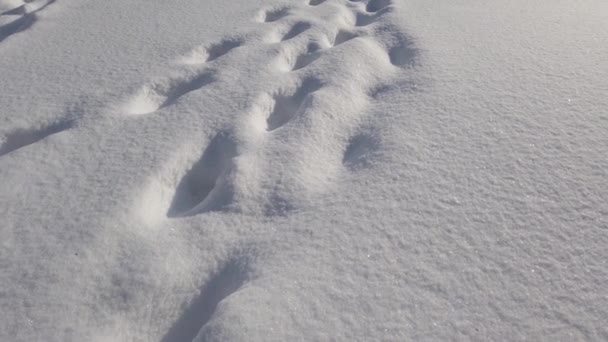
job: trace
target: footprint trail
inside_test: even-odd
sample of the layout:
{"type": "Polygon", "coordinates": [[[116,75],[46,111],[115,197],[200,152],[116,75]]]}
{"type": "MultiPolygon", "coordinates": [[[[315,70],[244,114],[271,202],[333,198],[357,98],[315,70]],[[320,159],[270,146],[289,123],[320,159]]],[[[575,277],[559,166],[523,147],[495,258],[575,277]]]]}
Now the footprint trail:
{"type": "Polygon", "coordinates": [[[294,38],[302,33],[307,30],[311,28],[310,24],[306,22],[298,22],[283,36],[282,41],[285,41],[294,38]]]}
{"type": "MultiPolygon", "coordinates": [[[[399,8],[393,0],[308,0],[299,4],[260,10],[254,20],[253,32],[240,33],[195,47],[189,53],[177,58],[178,68],[174,74],[144,85],[127,101],[126,114],[141,115],[137,120],[154,120],[189,106],[187,122],[200,128],[203,144],[184,137],[184,146],[201,146],[196,155],[191,148],[175,149],[175,158],[160,166],[135,205],[145,225],[163,227],[163,223],[184,221],[196,224],[235,216],[273,220],[307,208],[322,196],[347,183],[356,172],[374,172],[374,158],[382,153],[382,137],[366,127],[374,127],[374,118],[369,116],[383,86],[401,78],[407,78],[419,55],[407,32],[396,30],[399,8]],[[234,99],[235,105],[216,106],[220,123],[213,123],[206,113],[199,118],[195,107],[207,100],[217,103],[217,99],[234,99]],[[155,216],[147,221],[143,216],[155,216]]],[[[209,274],[200,291],[165,335],[163,341],[180,341],[205,340],[211,327],[218,308],[249,281],[241,262],[227,259],[218,270],[209,274]]],[[[238,307],[238,295],[229,302],[238,307]]]]}
{"type": "Polygon", "coordinates": [[[173,76],[145,85],[128,102],[127,113],[137,115],[153,113],[181,101],[187,102],[190,96],[199,96],[198,89],[223,85],[225,89],[235,89],[236,85],[226,84],[222,77],[223,68],[236,69],[246,67],[254,73],[241,80],[244,93],[232,93],[228,96],[253,99],[248,109],[237,115],[231,127],[210,134],[214,137],[196,163],[184,167],[183,176],[176,184],[164,183],[161,188],[174,188],[174,194],[166,211],[168,218],[190,217],[229,207],[239,208],[245,201],[235,202],[235,198],[250,198],[265,212],[285,212],[280,208],[298,208],[296,194],[303,198],[326,191],[336,180],[342,170],[355,170],[368,163],[364,157],[379,148],[376,137],[357,135],[358,126],[367,108],[375,100],[373,92],[382,84],[412,65],[418,55],[406,33],[395,32],[390,16],[398,9],[391,0],[347,1],[325,1],[313,0],[299,6],[281,7],[259,12],[260,36],[271,35],[278,39],[266,40],[233,37],[255,37],[256,34],[241,34],[206,44],[177,59],[185,64],[203,64],[199,71],[187,68],[173,76]],[[237,56],[276,55],[275,60],[257,59],[240,61],[231,57],[216,65],[213,61],[233,53],[235,49],[241,50],[237,56]],[[291,143],[280,151],[263,142],[286,138],[291,143]],[[339,14],[321,19],[311,11],[333,6],[325,11],[339,14]],[[249,166],[235,172],[236,159],[248,160],[249,166]],[[281,152],[289,154],[277,166],[271,163],[281,152]],[[255,156],[248,151],[258,151],[255,156]]]}

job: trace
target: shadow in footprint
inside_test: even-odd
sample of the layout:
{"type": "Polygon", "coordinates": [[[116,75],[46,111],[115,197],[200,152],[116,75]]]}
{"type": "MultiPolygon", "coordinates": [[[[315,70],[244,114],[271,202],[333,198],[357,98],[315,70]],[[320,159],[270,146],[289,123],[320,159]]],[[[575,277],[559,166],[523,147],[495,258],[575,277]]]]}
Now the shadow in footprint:
{"type": "Polygon", "coordinates": [[[356,21],[355,26],[366,26],[371,24],[375,22],[382,16],[391,10],[392,9],[387,7],[380,10],[375,13],[371,14],[358,13],[356,17],[356,21]]]}
{"type": "Polygon", "coordinates": [[[321,57],[320,50],[323,50],[318,44],[314,43],[310,43],[307,47],[306,52],[302,54],[297,57],[293,66],[292,71],[295,71],[303,68],[307,66],[316,60],[321,57]]]}
{"type": "Polygon", "coordinates": [[[170,105],[174,104],[179,98],[189,93],[199,89],[210,83],[214,81],[214,76],[210,73],[203,73],[192,78],[188,80],[174,80],[167,90],[165,95],[166,99],[158,108],[163,108],[170,105]]]}
{"type": "Polygon", "coordinates": [[[302,109],[303,104],[309,95],[322,87],[322,84],[319,80],[312,78],[305,80],[298,88],[296,92],[290,95],[276,95],[274,98],[274,105],[272,110],[267,119],[267,131],[272,131],[284,125],[299,113],[302,109]]]}
{"type": "Polygon", "coordinates": [[[32,13],[33,14],[26,14],[18,17],[14,20],[7,23],[1,26],[0,27],[0,42],[12,35],[19,32],[23,31],[31,27],[37,20],[36,16],[32,13]]]}
{"type": "Polygon", "coordinates": [[[266,11],[263,16],[262,21],[265,22],[273,22],[277,21],[281,19],[289,14],[289,8],[279,8],[281,9],[277,9],[266,11]]]}
{"type": "Polygon", "coordinates": [[[325,2],[327,0],[310,0],[309,5],[312,6],[316,6],[321,4],[325,2]]]}
{"type": "Polygon", "coordinates": [[[46,138],[51,135],[64,131],[73,127],[74,120],[63,120],[45,127],[37,129],[29,129],[17,130],[7,135],[3,143],[0,147],[0,156],[4,155],[21,148],[35,143],[46,138]]]}
{"type": "Polygon", "coordinates": [[[378,149],[380,144],[376,138],[370,135],[361,133],[351,138],[344,153],[343,159],[343,163],[349,170],[353,171],[370,166],[370,160],[374,152],[378,149]]]}
{"type": "Polygon", "coordinates": [[[238,47],[242,45],[242,41],[238,39],[227,39],[215,44],[211,45],[207,50],[208,54],[206,61],[209,62],[214,60],[226,54],[233,49],[238,47]]]}
{"type": "Polygon", "coordinates": [[[413,64],[415,61],[418,53],[416,49],[412,45],[409,41],[405,40],[401,40],[401,42],[395,46],[390,49],[388,53],[391,63],[396,66],[404,66],[413,64]]]}
{"type": "Polygon", "coordinates": [[[339,31],[336,35],[333,42],[333,46],[336,46],[346,42],[357,37],[358,37],[358,35],[352,32],[344,30],[339,30],[339,31]]]}
{"type": "Polygon", "coordinates": [[[203,327],[211,320],[220,302],[241,288],[248,280],[249,266],[247,261],[242,258],[235,258],[228,261],[206,284],[201,290],[199,296],[195,299],[163,338],[161,342],[192,342],[197,336],[203,327]]]}
{"type": "Polygon", "coordinates": [[[298,22],[283,36],[282,41],[288,40],[293,38],[297,36],[307,30],[311,28],[311,24],[310,24],[306,22],[298,22]]]}
{"type": "Polygon", "coordinates": [[[200,160],[193,165],[183,178],[177,187],[172,203],[167,214],[169,218],[192,216],[200,213],[218,210],[227,204],[231,199],[232,195],[229,188],[227,177],[232,167],[233,159],[236,155],[236,145],[230,136],[225,132],[220,132],[212,139],[200,160]]]}
{"type": "Polygon", "coordinates": [[[387,7],[392,4],[392,0],[370,0],[366,6],[366,10],[369,12],[376,12],[387,7]]]}

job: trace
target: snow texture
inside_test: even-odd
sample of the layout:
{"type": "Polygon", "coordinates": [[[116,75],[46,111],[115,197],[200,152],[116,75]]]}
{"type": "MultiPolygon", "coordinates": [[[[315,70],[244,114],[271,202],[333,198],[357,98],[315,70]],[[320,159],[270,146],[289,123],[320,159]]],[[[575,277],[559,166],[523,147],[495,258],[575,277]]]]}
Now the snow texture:
{"type": "Polygon", "coordinates": [[[608,341],[608,54],[608,2],[603,0],[563,1],[322,0],[142,1],[0,0],[0,337],[0,341],[162,341],[608,341]]]}

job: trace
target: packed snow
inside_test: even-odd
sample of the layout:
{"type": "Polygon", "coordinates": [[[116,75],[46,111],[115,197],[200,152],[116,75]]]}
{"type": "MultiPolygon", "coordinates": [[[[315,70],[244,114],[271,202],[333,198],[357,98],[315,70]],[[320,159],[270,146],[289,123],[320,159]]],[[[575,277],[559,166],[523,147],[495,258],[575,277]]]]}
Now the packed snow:
{"type": "Polygon", "coordinates": [[[0,341],[160,341],[608,341],[608,3],[604,0],[485,0],[178,0],[0,0],[0,341]]]}

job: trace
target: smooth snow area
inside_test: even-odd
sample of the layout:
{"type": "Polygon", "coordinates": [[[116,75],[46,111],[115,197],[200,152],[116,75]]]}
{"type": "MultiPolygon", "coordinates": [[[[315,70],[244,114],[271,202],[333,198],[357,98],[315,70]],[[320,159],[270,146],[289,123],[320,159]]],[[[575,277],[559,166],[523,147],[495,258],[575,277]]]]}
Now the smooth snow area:
{"type": "Polygon", "coordinates": [[[0,341],[160,341],[608,341],[608,2],[604,0],[563,1],[559,0],[224,0],[0,0],[0,341]]]}

